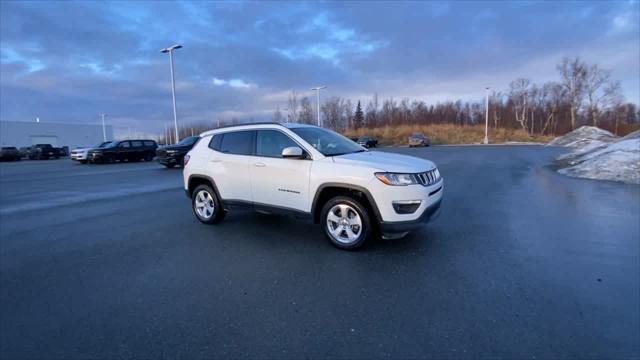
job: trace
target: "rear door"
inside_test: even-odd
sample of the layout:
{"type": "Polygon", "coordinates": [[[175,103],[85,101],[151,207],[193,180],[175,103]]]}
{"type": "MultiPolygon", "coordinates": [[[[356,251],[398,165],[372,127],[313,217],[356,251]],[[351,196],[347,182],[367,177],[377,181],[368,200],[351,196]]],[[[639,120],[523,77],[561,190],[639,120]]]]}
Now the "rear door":
{"type": "Polygon", "coordinates": [[[231,201],[236,200],[246,202],[251,202],[251,186],[249,170],[249,162],[254,150],[254,141],[255,131],[251,130],[246,130],[242,131],[232,131],[214,135],[209,144],[210,151],[208,161],[207,172],[214,181],[223,200],[231,201]]]}
{"type": "Polygon", "coordinates": [[[312,161],[308,159],[284,159],[281,155],[283,149],[289,147],[302,147],[282,131],[271,129],[257,130],[256,137],[256,154],[251,159],[249,166],[253,196],[253,201],[258,204],[262,204],[303,211],[309,211],[309,177],[312,161]]]}

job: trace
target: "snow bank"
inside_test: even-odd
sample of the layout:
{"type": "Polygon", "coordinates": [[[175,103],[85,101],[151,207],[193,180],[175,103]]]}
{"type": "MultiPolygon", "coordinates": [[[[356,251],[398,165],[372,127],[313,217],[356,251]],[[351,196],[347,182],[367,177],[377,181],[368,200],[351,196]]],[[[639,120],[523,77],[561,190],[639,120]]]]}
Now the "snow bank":
{"type": "Polygon", "coordinates": [[[556,138],[547,145],[552,146],[562,146],[574,148],[578,148],[596,141],[603,143],[610,143],[615,141],[619,138],[607,131],[593,126],[583,126],[575,130],[562,136],[556,138]]]}
{"type": "Polygon", "coordinates": [[[569,176],[602,180],[618,181],[628,183],[640,184],[640,130],[621,138],[616,137],[607,131],[592,127],[582,127],[570,133],[556,139],[549,144],[569,147],[571,151],[558,157],[559,172],[569,176]]]}

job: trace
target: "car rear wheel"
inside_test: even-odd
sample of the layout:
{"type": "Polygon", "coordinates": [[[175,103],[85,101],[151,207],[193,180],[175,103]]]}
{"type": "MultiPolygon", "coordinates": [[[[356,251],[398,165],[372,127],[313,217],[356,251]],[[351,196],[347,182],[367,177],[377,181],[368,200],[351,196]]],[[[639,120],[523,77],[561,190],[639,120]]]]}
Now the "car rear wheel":
{"type": "Polygon", "coordinates": [[[148,162],[152,161],[153,160],[153,156],[151,154],[147,154],[144,156],[144,160],[148,162]]]}
{"type": "Polygon", "coordinates": [[[353,250],[361,247],[372,234],[372,226],[369,213],[365,207],[356,199],[346,196],[338,196],[329,200],[323,207],[321,214],[321,218],[322,224],[325,234],[332,244],[340,249],[353,250]]]}
{"type": "Polygon", "coordinates": [[[169,164],[165,164],[163,165],[167,168],[172,168],[176,165],[173,163],[167,163],[169,164]]]}
{"type": "Polygon", "coordinates": [[[220,201],[211,187],[207,185],[200,185],[192,192],[192,209],[197,219],[201,222],[207,224],[215,224],[221,221],[225,217],[225,212],[220,201]]]}

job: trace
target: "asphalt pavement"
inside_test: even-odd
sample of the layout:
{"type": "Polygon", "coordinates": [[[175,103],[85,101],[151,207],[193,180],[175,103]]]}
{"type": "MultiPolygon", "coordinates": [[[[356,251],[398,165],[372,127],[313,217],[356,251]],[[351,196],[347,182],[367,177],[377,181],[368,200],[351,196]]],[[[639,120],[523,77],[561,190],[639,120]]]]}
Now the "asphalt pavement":
{"type": "Polygon", "coordinates": [[[446,182],[442,212],[437,220],[401,240],[379,240],[354,253],[332,248],[318,226],[302,219],[245,212],[230,213],[219,226],[204,226],[195,219],[182,189],[181,169],[165,169],[152,162],[81,166],[67,159],[0,164],[0,359],[238,358],[640,358],[640,186],[569,178],[556,173],[547,165],[562,149],[534,146],[383,148],[436,161],[446,182]]]}

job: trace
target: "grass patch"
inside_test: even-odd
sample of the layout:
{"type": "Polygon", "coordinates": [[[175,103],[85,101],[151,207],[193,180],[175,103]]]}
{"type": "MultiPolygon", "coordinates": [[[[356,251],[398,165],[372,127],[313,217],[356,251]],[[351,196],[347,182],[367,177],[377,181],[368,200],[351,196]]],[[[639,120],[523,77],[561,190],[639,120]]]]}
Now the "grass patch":
{"type": "MultiPolygon", "coordinates": [[[[410,125],[388,126],[369,129],[365,128],[354,130],[347,130],[343,134],[348,137],[372,136],[377,138],[380,145],[407,145],[409,136],[415,133],[422,133],[431,139],[431,144],[479,144],[483,142],[485,129],[484,125],[466,126],[460,126],[448,124],[434,124],[432,125],[410,125]]],[[[541,142],[546,143],[553,139],[553,136],[530,135],[521,129],[489,128],[489,143],[521,142],[541,142]]]]}

